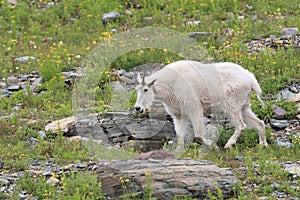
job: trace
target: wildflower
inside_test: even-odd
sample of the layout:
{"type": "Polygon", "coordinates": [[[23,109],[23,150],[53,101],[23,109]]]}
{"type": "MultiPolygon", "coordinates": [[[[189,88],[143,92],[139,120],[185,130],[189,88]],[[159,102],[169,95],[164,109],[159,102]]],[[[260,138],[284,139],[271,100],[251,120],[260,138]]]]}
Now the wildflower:
{"type": "Polygon", "coordinates": [[[163,52],[166,53],[169,51],[167,49],[163,49],[163,52]]]}

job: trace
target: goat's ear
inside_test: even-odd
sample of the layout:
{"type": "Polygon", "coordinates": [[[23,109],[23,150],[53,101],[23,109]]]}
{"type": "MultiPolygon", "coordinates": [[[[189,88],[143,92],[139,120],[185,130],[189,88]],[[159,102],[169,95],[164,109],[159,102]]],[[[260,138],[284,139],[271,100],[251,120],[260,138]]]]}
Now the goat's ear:
{"type": "Polygon", "coordinates": [[[154,86],[153,85],[156,81],[158,79],[155,79],[151,81],[148,85],[148,87],[154,86]]]}
{"type": "Polygon", "coordinates": [[[138,84],[142,84],[142,79],[140,73],[137,74],[137,79],[136,79],[138,84]]]}

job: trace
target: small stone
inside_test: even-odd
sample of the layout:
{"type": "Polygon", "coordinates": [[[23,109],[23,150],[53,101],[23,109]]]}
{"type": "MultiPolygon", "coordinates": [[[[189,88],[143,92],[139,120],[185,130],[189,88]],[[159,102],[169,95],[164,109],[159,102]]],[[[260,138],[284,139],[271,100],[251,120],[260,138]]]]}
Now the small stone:
{"type": "Polygon", "coordinates": [[[300,119],[300,114],[298,114],[297,116],[296,114],[297,119],[300,119]]]}
{"type": "Polygon", "coordinates": [[[103,14],[102,21],[103,25],[106,25],[107,23],[107,21],[111,20],[115,20],[120,17],[120,13],[116,12],[111,12],[103,14]]]}
{"type": "Polygon", "coordinates": [[[300,104],[299,102],[296,106],[298,107],[297,112],[298,113],[300,113],[300,104]]]}
{"type": "Polygon", "coordinates": [[[239,21],[240,20],[244,20],[245,18],[245,16],[238,16],[239,21]]]}
{"type": "Polygon", "coordinates": [[[31,90],[36,91],[36,89],[44,83],[44,78],[43,77],[39,77],[41,78],[36,78],[38,79],[34,80],[31,86],[31,90]]]}
{"type": "Polygon", "coordinates": [[[7,2],[8,4],[17,5],[17,0],[7,0],[7,2]]]}
{"type": "Polygon", "coordinates": [[[300,102],[300,93],[296,94],[294,94],[294,95],[290,97],[288,101],[295,102],[300,102]]]}
{"type": "Polygon", "coordinates": [[[4,97],[8,97],[13,93],[11,91],[4,89],[0,89],[1,98],[4,97]]]}
{"type": "Polygon", "coordinates": [[[290,88],[289,88],[292,92],[297,93],[299,92],[297,88],[294,86],[290,86],[290,88]]]}
{"type": "Polygon", "coordinates": [[[284,166],[284,170],[288,172],[292,175],[296,175],[296,177],[298,176],[299,178],[300,174],[300,165],[296,163],[291,163],[293,164],[285,164],[284,166]]]}
{"type": "Polygon", "coordinates": [[[28,63],[29,61],[33,61],[34,62],[36,60],[35,57],[31,56],[23,56],[25,57],[21,57],[14,59],[18,62],[23,63],[28,63]]]}
{"type": "Polygon", "coordinates": [[[281,139],[277,138],[275,141],[275,144],[276,142],[277,146],[284,147],[293,147],[294,145],[292,143],[288,142],[283,142],[279,140],[281,139]]]}
{"type": "Polygon", "coordinates": [[[132,12],[128,9],[126,9],[125,12],[127,15],[132,15],[132,12]]]}
{"type": "Polygon", "coordinates": [[[272,40],[276,40],[278,38],[274,35],[271,35],[268,37],[272,40]]]}
{"type": "Polygon", "coordinates": [[[292,92],[288,89],[290,88],[286,88],[282,90],[277,94],[277,99],[280,101],[285,100],[289,101],[290,99],[291,98],[296,95],[295,94],[295,93],[292,92]]]}
{"type": "Polygon", "coordinates": [[[27,75],[22,74],[18,75],[18,78],[20,81],[24,81],[23,82],[28,80],[30,76],[31,75],[27,75]]]}
{"type": "Polygon", "coordinates": [[[244,157],[242,156],[234,156],[234,159],[239,161],[243,161],[244,159],[244,157]]]}
{"type": "Polygon", "coordinates": [[[285,117],[285,115],[287,111],[284,109],[278,106],[274,105],[272,106],[273,112],[275,119],[284,119],[285,117]]]}
{"type": "Polygon", "coordinates": [[[46,182],[51,185],[53,186],[59,183],[60,182],[59,179],[58,179],[54,177],[50,177],[46,182]]]}
{"type": "Polygon", "coordinates": [[[289,121],[288,120],[284,120],[270,119],[270,121],[271,127],[279,129],[283,129],[287,127],[289,125],[289,121]]]}
{"type": "Polygon", "coordinates": [[[194,38],[204,38],[213,37],[217,36],[217,33],[215,32],[191,32],[187,34],[189,35],[187,36],[194,38]]]}
{"type": "Polygon", "coordinates": [[[250,5],[246,5],[246,7],[248,10],[252,10],[253,8],[254,7],[250,5]]]}
{"type": "Polygon", "coordinates": [[[9,85],[6,89],[13,92],[13,91],[17,91],[22,89],[20,85],[16,84],[11,84],[13,85],[9,85]]]}
{"type": "Polygon", "coordinates": [[[67,139],[67,140],[72,141],[85,142],[90,141],[90,139],[86,137],[77,136],[73,136],[68,138],[67,139]]]}
{"type": "Polygon", "coordinates": [[[294,27],[295,28],[284,28],[281,30],[281,34],[284,35],[294,35],[298,34],[298,28],[294,27]]]}
{"type": "Polygon", "coordinates": [[[10,181],[9,183],[9,180],[2,178],[0,178],[0,184],[1,186],[5,185],[5,186],[9,185],[10,181]]]}
{"type": "Polygon", "coordinates": [[[17,77],[13,76],[9,76],[7,79],[7,81],[9,85],[12,84],[17,84],[19,81],[17,77]]]}
{"type": "Polygon", "coordinates": [[[190,26],[197,26],[201,25],[201,21],[187,21],[186,24],[190,26]]]}
{"type": "Polygon", "coordinates": [[[150,23],[154,20],[153,19],[152,17],[144,17],[143,22],[150,23]]]}
{"type": "Polygon", "coordinates": [[[0,82],[0,89],[5,89],[6,88],[6,84],[4,82],[0,82]]]}
{"type": "Polygon", "coordinates": [[[44,138],[46,135],[47,134],[43,131],[39,131],[38,133],[41,138],[44,138]]]}

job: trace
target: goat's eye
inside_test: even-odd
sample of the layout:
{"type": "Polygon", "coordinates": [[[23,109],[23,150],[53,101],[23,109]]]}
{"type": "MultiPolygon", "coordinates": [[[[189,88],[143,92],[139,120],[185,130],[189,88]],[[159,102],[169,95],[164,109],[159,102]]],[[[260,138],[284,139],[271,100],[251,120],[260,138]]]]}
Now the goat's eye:
{"type": "Polygon", "coordinates": [[[144,88],[144,92],[147,92],[148,91],[147,87],[145,90],[144,88]]]}

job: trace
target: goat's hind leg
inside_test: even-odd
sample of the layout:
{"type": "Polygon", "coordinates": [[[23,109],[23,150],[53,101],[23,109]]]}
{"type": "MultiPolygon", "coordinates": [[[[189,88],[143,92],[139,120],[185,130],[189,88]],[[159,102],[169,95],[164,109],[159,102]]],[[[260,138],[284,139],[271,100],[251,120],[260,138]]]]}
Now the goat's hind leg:
{"type": "Polygon", "coordinates": [[[257,130],[258,131],[259,139],[259,144],[263,145],[264,146],[268,146],[266,138],[265,127],[264,122],[258,119],[252,111],[250,107],[250,105],[248,105],[244,107],[242,112],[243,118],[245,122],[249,128],[253,128],[257,130]]]}

